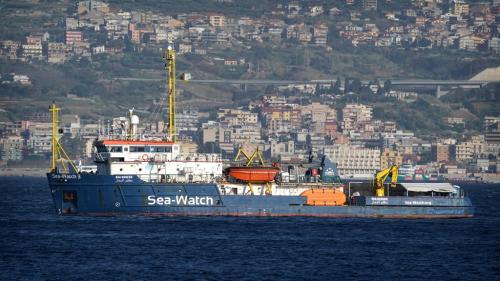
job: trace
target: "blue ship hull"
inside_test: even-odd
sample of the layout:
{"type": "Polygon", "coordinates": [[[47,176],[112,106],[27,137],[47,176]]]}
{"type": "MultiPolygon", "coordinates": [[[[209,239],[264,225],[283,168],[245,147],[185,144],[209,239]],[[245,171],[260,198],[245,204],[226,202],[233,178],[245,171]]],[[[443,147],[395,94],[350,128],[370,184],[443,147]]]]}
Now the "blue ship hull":
{"type": "Polygon", "coordinates": [[[141,180],[136,176],[110,176],[87,174],[47,174],[49,185],[56,210],[59,214],[98,215],[137,214],[143,215],[192,216],[198,215],[207,216],[306,216],[329,217],[375,217],[398,218],[461,218],[473,216],[473,208],[469,198],[401,197],[390,197],[384,202],[369,197],[357,201],[356,205],[334,206],[316,206],[306,204],[306,197],[300,196],[281,196],[225,195],[221,194],[216,184],[206,183],[202,184],[194,183],[148,183],[141,180]]]}

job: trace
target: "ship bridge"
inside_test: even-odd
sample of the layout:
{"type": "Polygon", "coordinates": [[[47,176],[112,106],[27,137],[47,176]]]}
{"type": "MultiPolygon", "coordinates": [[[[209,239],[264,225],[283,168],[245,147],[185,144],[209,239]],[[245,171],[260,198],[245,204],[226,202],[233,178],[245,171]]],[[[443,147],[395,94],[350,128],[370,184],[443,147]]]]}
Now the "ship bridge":
{"type": "Polygon", "coordinates": [[[165,141],[135,140],[130,141],[126,140],[104,140],[96,142],[95,146],[96,150],[95,158],[96,162],[104,162],[108,161],[113,162],[147,161],[171,161],[177,158],[180,153],[180,149],[179,145],[172,142],[165,141]]]}

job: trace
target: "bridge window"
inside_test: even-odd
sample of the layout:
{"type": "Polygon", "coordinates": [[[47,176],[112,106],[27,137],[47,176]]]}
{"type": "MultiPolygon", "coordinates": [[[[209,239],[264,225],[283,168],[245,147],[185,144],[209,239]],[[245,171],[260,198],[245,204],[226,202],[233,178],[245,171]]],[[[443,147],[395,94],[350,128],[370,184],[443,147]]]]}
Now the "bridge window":
{"type": "Polygon", "coordinates": [[[154,146],[156,147],[151,147],[151,152],[161,153],[166,152],[171,152],[172,150],[171,146],[154,146]]]}
{"type": "Polygon", "coordinates": [[[143,146],[131,146],[130,148],[130,152],[145,152],[145,147],[143,146]]]}
{"type": "Polygon", "coordinates": [[[109,148],[109,152],[122,152],[122,146],[113,146],[109,148]]]}

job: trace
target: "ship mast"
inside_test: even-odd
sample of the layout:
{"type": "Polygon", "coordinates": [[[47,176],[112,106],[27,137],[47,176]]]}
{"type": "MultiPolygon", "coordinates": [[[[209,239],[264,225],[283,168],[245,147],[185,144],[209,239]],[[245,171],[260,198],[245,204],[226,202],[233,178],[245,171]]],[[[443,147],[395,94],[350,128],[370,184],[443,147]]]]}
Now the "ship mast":
{"type": "Polygon", "coordinates": [[[171,46],[168,46],[165,52],[165,56],[166,64],[165,64],[168,77],[168,88],[169,110],[169,140],[175,143],[176,139],[176,86],[175,63],[175,52],[171,46]]]}
{"type": "Polygon", "coordinates": [[[63,169],[68,174],[69,170],[66,164],[68,162],[73,169],[76,173],[78,171],[76,167],[67,154],[59,141],[59,132],[60,134],[59,125],[59,113],[60,109],[53,103],[49,109],[52,114],[52,135],[51,133],[52,152],[50,172],[54,173],[58,172],[57,165],[58,162],[61,162],[63,169]]]}

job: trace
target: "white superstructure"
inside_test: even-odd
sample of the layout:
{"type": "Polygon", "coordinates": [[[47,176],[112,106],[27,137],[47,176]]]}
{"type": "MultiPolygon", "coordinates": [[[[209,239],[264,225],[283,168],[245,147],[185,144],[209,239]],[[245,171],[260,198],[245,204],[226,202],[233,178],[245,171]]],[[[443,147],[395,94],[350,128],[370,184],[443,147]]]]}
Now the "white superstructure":
{"type": "Polygon", "coordinates": [[[104,140],[95,142],[95,161],[97,165],[97,173],[104,175],[136,175],[143,180],[149,182],[214,182],[222,177],[222,162],[219,154],[181,154],[180,144],[166,141],[126,140],[104,140]]]}

